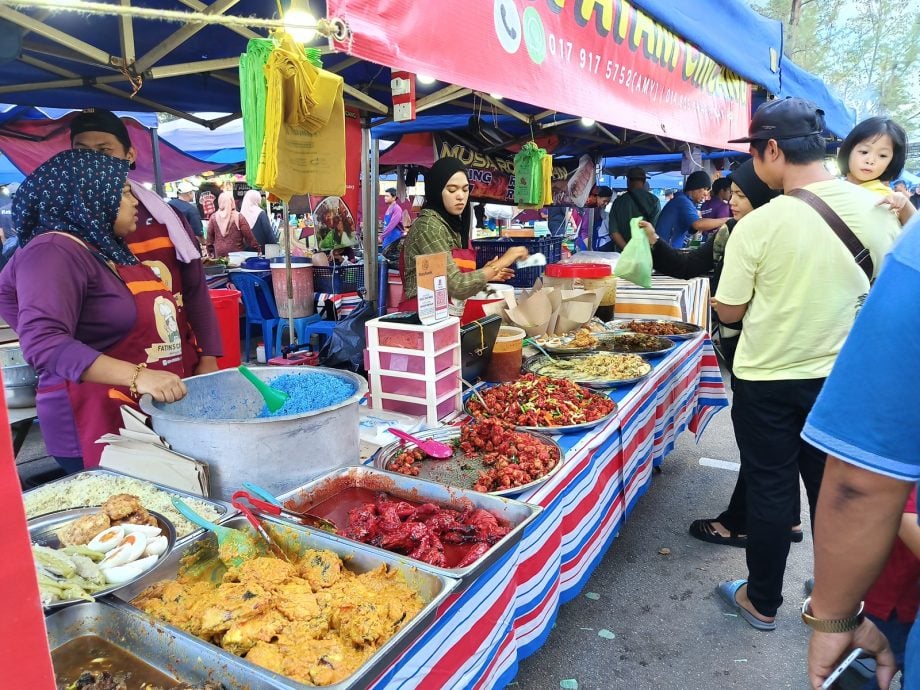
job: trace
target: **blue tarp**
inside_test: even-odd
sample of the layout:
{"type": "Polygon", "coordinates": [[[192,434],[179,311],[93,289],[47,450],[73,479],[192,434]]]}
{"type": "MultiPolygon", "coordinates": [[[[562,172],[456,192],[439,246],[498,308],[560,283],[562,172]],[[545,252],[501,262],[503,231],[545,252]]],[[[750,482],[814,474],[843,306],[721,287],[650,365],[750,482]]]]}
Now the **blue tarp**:
{"type": "Polygon", "coordinates": [[[13,165],[13,164],[6,156],[0,155],[0,185],[4,185],[15,182],[22,182],[25,177],[21,171],[13,165]]]}
{"type": "Polygon", "coordinates": [[[827,130],[840,138],[845,138],[855,124],[856,116],[854,110],[848,107],[833,94],[822,80],[803,69],[787,58],[783,62],[781,87],[778,93],[779,97],[794,96],[806,98],[814,102],[824,110],[827,130]]]}
{"type": "Polygon", "coordinates": [[[758,84],[775,93],[779,91],[783,32],[781,22],[763,17],[740,0],[695,0],[691,2],[675,2],[671,0],[629,0],[636,6],[678,35],[699,48],[706,54],[754,84],[758,84]]]}

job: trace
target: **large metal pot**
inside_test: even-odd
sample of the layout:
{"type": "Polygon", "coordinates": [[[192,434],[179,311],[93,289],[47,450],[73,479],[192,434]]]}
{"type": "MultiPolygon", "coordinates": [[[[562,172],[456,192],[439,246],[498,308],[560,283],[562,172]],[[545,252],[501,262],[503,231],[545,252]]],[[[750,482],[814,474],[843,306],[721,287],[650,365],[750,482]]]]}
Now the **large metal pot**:
{"type": "Polygon", "coordinates": [[[251,481],[278,495],[323,473],[359,460],[359,424],[358,403],[367,391],[367,382],[361,377],[349,372],[317,367],[254,367],[251,371],[268,383],[280,375],[312,376],[323,374],[339,377],[355,386],[355,394],[337,404],[302,414],[270,418],[257,418],[265,402],[254,387],[234,369],[184,379],[189,393],[183,400],[172,404],[154,402],[148,394],[140,399],[140,408],[152,418],[154,430],[177,451],[209,463],[211,495],[229,501],[243,481],[251,481]]]}
{"type": "Polygon", "coordinates": [[[2,369],[3,383],[5,387],[30,386],[35,386],[37,382],[37,376],[33,368],[25,361],[21,349],[17,344],[0,347],[0,365],[2,369]]]}

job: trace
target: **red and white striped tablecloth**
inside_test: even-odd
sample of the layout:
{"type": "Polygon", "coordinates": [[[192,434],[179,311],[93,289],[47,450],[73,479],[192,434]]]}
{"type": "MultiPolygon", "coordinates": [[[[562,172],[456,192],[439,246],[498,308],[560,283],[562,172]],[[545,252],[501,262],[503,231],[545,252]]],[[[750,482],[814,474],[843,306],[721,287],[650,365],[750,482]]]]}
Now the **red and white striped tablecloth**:
{"type": "Polygon", "coordinates": [[[514,678],[518,661],[535,652],[545,642],[554,622],[559,605],[577,597],[639,499],[652,482],[652,470],[672,450],[677,435],[686,428],[700,435],[711,417],[728,403],[716,357],[707,334],[699,334],[657,362],[652,375],[640,384],[611,393],[619,406],[617,418],[586,433],[556,437],[566,452],[565,467],[549,481],[517,498],[545,508],[517,546],[465,590],[443,606],[435,623],[371,686],[375,688],[502,688],[514,678]]]}

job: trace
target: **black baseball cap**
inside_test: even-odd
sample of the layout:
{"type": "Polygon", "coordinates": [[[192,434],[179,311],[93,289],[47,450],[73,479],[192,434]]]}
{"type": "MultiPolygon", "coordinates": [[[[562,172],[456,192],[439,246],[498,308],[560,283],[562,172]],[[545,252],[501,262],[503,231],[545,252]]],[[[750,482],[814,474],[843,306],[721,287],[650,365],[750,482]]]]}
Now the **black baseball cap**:
{"type": "Polygon", "coordinates": [[[742,143],[768,139],[782,140],[821,134],[825,126],[824,112],[812,102],[797,96],[769,101],[761,105],[754,114],[749,127],[749,136],[730,140],[729,143],[742,143]]]}
{"type": "MultiPolygon", "coordinates": [[[[127,128],[120,118],[109,110],[90,108],[82,111],[71,120],[70,127],[71,144],[77,135],[86,132],[103,132],[111,134],[116,137],[126,150],[132,148],[132,143],[127,128]]],[[[130,168],[134,168],[133,162],[130,168]]]]}

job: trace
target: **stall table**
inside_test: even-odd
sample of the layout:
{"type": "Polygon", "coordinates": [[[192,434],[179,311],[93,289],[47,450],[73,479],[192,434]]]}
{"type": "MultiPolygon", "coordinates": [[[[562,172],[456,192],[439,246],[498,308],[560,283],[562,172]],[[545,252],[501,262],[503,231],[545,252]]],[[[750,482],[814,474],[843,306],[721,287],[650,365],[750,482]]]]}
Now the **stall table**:
{"type": "Polygon", "coordinates": [[[657,275],[652,277],[652,288],[643,288],[621,278],[617,282],[617,289],[615,315],[617,319],[657,318],[682,321],[699,325],[708,331],[710,327],[710,286],[708,277],[699,277],[686,280],[657,275]]]}
{"type": "Polygon", "coordinates": [[[556,437],[566,454],[564,468],[546,483],[517,497],[545,509],[528,529],[521,542],[463,592],[446,603],[433,626],[375,682],[373,688],[502,688],[516,675],[518,661],[536,652],[547,639],[560,605],[577,597],[637,502],[650,486],[655,468],[673,448],[677,434],[688,428],[699,438],[712,416],[728,403],[719,367],[709,336],[702,332],[656,362],[652,376],[634,386],[615,390],[610,395],[620,406],[616,418],[583,434],[556,437]]]}

